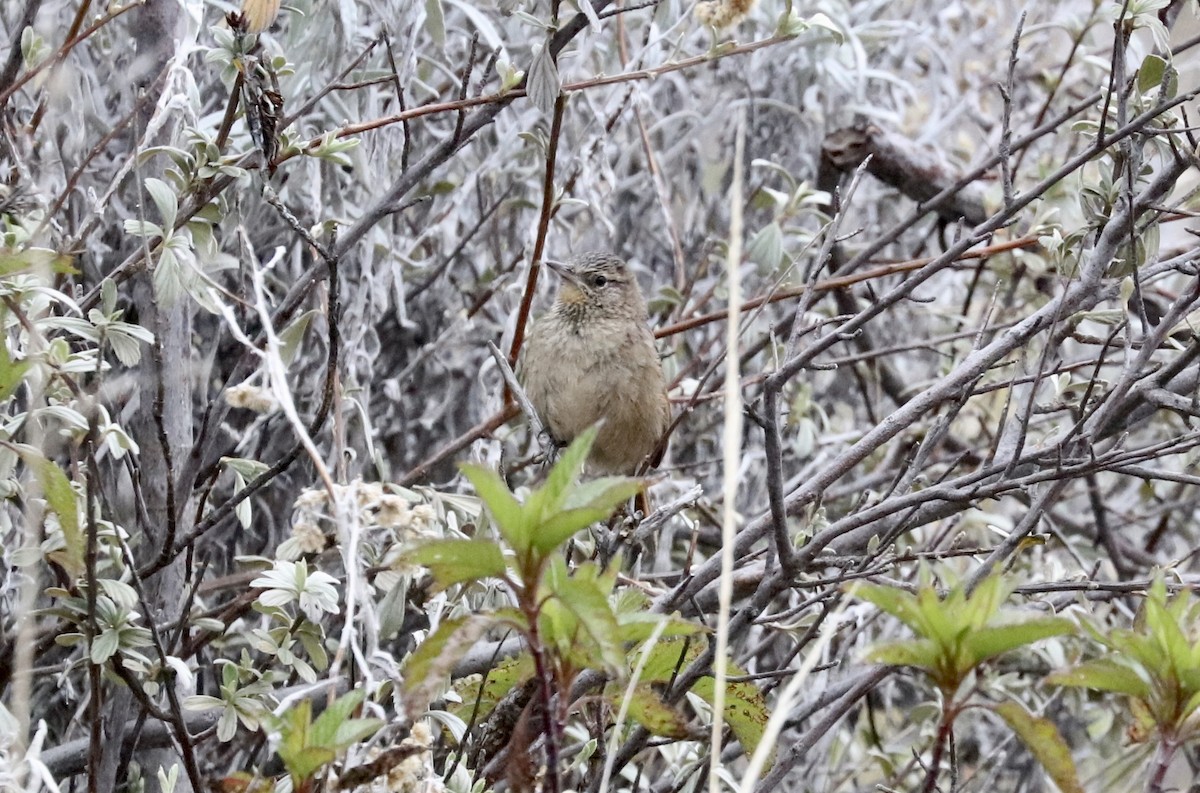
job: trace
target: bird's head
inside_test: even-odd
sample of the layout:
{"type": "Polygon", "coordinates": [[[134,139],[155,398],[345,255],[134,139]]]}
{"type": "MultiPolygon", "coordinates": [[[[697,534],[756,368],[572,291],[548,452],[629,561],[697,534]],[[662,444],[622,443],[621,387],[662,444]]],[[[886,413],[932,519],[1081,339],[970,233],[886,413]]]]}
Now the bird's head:
{"type": "Polygon", "coordinates": [[[635,318],[644,320],[646,316],[645,303],[636,280],[625,263],[613,254],[592,251],[575,257],[565,264],[553,261],[546,261],[547,266],[562,278],[555,309],[571,315],[604,318],[635,318]]]}

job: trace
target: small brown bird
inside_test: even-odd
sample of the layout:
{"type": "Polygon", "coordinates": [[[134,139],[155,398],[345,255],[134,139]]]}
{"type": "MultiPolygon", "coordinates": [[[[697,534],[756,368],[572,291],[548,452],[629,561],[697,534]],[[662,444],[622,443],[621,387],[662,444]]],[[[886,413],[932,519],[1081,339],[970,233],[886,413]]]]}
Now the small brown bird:
{"type": "Polygon", "coordinates": [[[563,279],[553,308],[534,323],[524,346],[520,368],[523,387],[539,416],[556,443],[566,444],[595,423],[602,422],[589,458],[589,467],[601,474],[632,474],[657,448],[671,418],[665,380],[648,321],[645,302],[634,277],[622,260],[609,253],[595,252],[578,255],[567,264],[545,263],[563,279]]]}

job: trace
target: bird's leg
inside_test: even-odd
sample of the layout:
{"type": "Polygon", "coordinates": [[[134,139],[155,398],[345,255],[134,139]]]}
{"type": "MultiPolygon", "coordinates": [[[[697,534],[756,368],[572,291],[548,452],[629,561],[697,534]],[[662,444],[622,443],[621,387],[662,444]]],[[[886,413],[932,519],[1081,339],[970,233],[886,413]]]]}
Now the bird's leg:
{"type": "Polygon", "coordinates": [[[565,448],[566,444],[559,441],[553,437],[548,429],[543,427],[537,434],[536,438],[539,448],[539,456],[541,457],[543,464],[546,468],[552,467],[561,449],[565,448]]]}

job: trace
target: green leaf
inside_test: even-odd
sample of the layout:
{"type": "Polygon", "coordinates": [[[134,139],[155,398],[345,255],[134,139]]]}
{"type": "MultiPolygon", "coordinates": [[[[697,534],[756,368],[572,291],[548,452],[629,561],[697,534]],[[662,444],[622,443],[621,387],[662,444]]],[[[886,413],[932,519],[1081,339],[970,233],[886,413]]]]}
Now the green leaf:
{"type": "Polygon", "coordinates": [[[1122,694],[1147,700],[1151,694],[1151,687],[1146,680],[1127,664],[1112,658],[1099,658],[1081,663],[1069,669],[1050,674],[1045,680],[1046,684],[1090,688],[1096,690],[1122,694]]]}
{"type": "Polygon", "coordinates": [[[532,657],[526,650],[514,657],[503,660],[490,670],[483,676],[476,676],[456,682],[454,689],[462,703],[452,703],[447,707],[450,712],[468,721],[474,712],[476,722],[482,722],[509,692],[522,685],[536,673],[532,657]]]}
{"type": "MultiPolygon", "coordinates": [[[[25,375],[31,364],[29,360],[14,361],[11,357],[6,344],[0,342],[0,401],[5,401],[9,399],[23,381],[25,375]]],[[[4,313],[0,313],[1,320],[4,313]]]]}
{"type": "Polygon", "coordinates": [[[295,785],[311,778],[323,766],[336,758],[336,752],[326,747],[314,746],[309,738],[311,727],[311,714],[312,704],[310,700],[303,700],[283,715],[280,732],[281,738],[277,751],[295,785]]]}
{"type": "Polygon", "coordinates": [[[1050,720],[1030,714],[1019,702],[1009,700],[994,706],[993,710],[1005,720],[1043,767],[1063,793],[1084,793],[1069,748],[1056,727],[1050,720]]]}
{"type": "Polygon", "coordinates": [[[544,484],[532,492],[526,503],[527,514],[535,521],[540,524],[563,510],[571,490],[582,472],[592,445],[597,434],[597,427],[591,427],[578,436],[563,453],[551,470],[544,484]]]}
{"type": "Polygon", "coordinates": [[[1137,79],[1139,92],[1145,93],[1162,85],[1163,79],[1168,63],[1160,56],[1152,54],[1145,57],[1138,71],[1137,79]]]}
{"type": "Polygon", "coordinates": [[[28,273],[40,274],[49,273],[72,275],[79,273],[71,264],[71,257],[46,248],[32,247],[16,250],[6,247],[0,247],[0,277],[28,273]]]}
{"type": "Polygon", "coordinates": [[[339,752],[373,734],[384,724],[381,720],[372,718],[349,718],[365,698],[366,693],[365,689],[356,689],[336,700],[325,709],[313,724],[310,734],[310,738],[313,744],[320,747],[327,747],[339,752]]]}
{"type": "MultiPolygon", "coordinates": [[[[1151,596],[1144,601],[1143,606],[1146,627],[1160,649],[1170,669],[1184,668],[1190,661],[1191,649],[1188,640],[1179,624],[1177,610],[1168,607],[1164,585],[1161,593],[1157,593],[1152,589],[1151,596]]],[[[1186,601],[1176,597],[1173,602],[1186,606],[1186,601]]]]}
{"type": "Polygon", "coordinates": [[[606,520],[611,514],[613,510],[584,508],[558,512],[537,527],[533,537],[533,546],[544,554],[551,551],[567,539],[596,522],[606,520]]]}
{"type": "MultiPolygon", "coordinates": [[[[642,682],[635,687],[630,697],[628,713],[631,718],[655,735],[677,739],[687,738],[690,733],[687,725],[687,721],[681,713],[660,698],[651,685],[642,682]]],[[[620,690],[607,697],[615,711],[620,708],[625,692],[620,690]]]]}
{"type": "Polygon", "coordinates": [[[926,623],[919,609],[916,596],[910,593],[895,587],[864,583],[851,586],[850,593],[854,596],[865,600],[885,612],[897,618],[911,630],[920,635],[925,636],[926,623]]]}
{"type": "Polygon", "coordinates": [[[444,620],[432,634],[424,640],[409,657],[403,668],[402,695],[408,712],[414,717],[425,712],[429,704],[441,690],[451,670],[463,656],[489,628],[497,623],[496,617],[489,614],[469,614],[444,620]]]}
{"type": "MultiPolygon", "coordinates": [[[[760,743],[770,714],[760,690],[751,682],[726,682],[724,706],[724,719],[740,742],[747,758],[752,756],[760,743]]],[[[715,692],[715,678],[703,677],[691,689],[711,705],[715,692]]],[[[747,673],[731,661],[727,668],[727,674],[732,677],[743,676],[747,673]]],[[[764,768],[768,769],[774,764],[775,750],[773,747],[764,768]]]]}
{"type": "Polygon", "coordinates": [[[978,628],[967,635],[963,643],[975,664],[1008,651],[1049,637],[1073,632],[1075,626],[1067,619],[1051,617],[1030,619],[1012,624],[978,628]]]}
{"type": "Polygon", "coordinates": [[[660,639],[701,634],[707,630],[704,626],[689,621],[677,616],[666,616],[649,612],[625,614],[618,612],[619,630],[619,641],[623,643],[639,643],[648,639],[654,632],[659,623],[664,621],[668,624],[660,633],[660,639]]]}
{"type": "Polygon", "coordinates": [[[698,657],[704,646],[704,642],[685,638],[658,641],[646,657],[642,672],[642,680],[646,682],[666,682],[674,678],[677,673],[683,670],[698,657]]]}
{"type": "Polygon", "coordinates": [[[1009,583],[1002,575],[994,574],[983,579],[969,596],[963,586],[955,587],[947,598],[945,611],[965,606],[967,610],[966,620],[958,620],[974,628],[982,627],[997,614],[1011,592],[1009,583]]]}
{"type": "MultiPolygon", "coordinates": [[[[547,552],[555,548],[572,535],[592,524],[609,518],[616,507],[626,502],[644,488],[642,480],[617,477],[608,477],[587,482],[567,491],[558,511],[542,520],[534,536],[534,545],[540,551],[547,552]]],[[[532,506],[536,494],[529,499],[532,506]]]]}
{"type": "MultiPolygon", "coordinates": [[[[731,682],[726,685],[724,719],[740,742],[748,757],[752,755],[761,740],[769,714],[764,699],[756,686],[748,682],[731,682]]],[[[705,642],[678,638],[658,642],[649,652],[642,669],[642,683],[668,682],[682,671],[705,650],[705,642]]],[[[715,679],[709,675],[700,679],[692,688],[695,693],[711,704],[715,690],[715,679]]],[[[731,660],[727,668],[728,677],[742,677],[747,673],[731,660]]],[[[774,749],[767,766],[774,762],[774,749]]]]}
{"type": "Polygon", "coordinates": [[[909,666],[932,672],[937,668],[938,660],[943,656],[937,644],[927,639],[916,639],[880,643],[870,648],[865,655],[867,660],[892,666],[909,666]]]}
{"type": "Polygon", "coordinates": [[[521,551],[528,549],[529,545],[530,526],[523,509],[499,475],[490,469],[475,464],[462,464],[460,468],[490,512],[502,537],[516,550],[521,551]]]}
{"type": "Polygon", "coordinates": [[[65,549],[61,557],[55,557],[73,578],[81,575],[84,569],[85,541],[80,526],[76,497],[69,480],[63,471],[53,462],[31,447],[22,445],[18,448],[18,452],[27,466],[32,470],[49,508],[57,517],[64,537],[65,549]]]}
{"type": "Polygon", "coordinates": [[[500,547],[495,542],[485,539],[442,539],[424,542],[403,555],[404,560],[430,568],[438,591],[458,583],[476,581],[487,578],[504,578],[506,574],[506,563],[500,547]]]}
{"type": "MultiPolygon", "coordinates": [[[[627,664],[623,646],[618,640],[619,632],[617,620],[608,599],[614,583],[614,578],[600,575],[600,570],[596,565],[589,563],[579,566],[571,576],[561,562],[551,565],[547,572],[547,587],[576,619],[578,626],[582,628],[598,649],[602,661],[609,672],[615,674],[627,664]]],[[[576,644],[574,636],[545,637],[568,648],[576,644]]]]}

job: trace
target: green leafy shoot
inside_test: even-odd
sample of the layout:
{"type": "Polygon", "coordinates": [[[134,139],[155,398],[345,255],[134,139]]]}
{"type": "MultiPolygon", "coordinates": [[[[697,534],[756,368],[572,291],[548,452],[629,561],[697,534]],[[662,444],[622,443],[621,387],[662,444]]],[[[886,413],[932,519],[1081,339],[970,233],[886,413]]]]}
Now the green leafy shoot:
{"type": "Polygon", "coordinates": [[[1048,677],[1047,683],[1063,686],[1075,686],[1124,695],[1130,698],[1131,711],[1137,722],[1136,736],[1155,733],[1175,744],[1200,736],[1200,638],[1192,640],[1193,628],[1200,613],[1200,605],[1185,593],[1169,596],[1161,573],[1153,581],[1132,629],[1114,629],[1104,632],[1089,624],[1088,630],[1108,651],[1105,656],[1084,662],[1048,677]]]}
{"type": "MultiPolygon", "coordinates": [[[[615,593],[620,560],[603,567],[589,561],[569,569],[560,548],[574,534],[607,517],[643,487],[641,480],[615,477],[578,482],[597,432],[593,429],[581,435],[563,454],[544,482],[521,503],[496,472],[469,464],[462,469],[491,515],[498,539],[444,539],[422,543],[404,554],[404,561],[428,567],[437,589],[487,580],[500,581],[512,596],[513,607],[444,618],[405,662],[401,690],[408,712],[419,715],[444,693],[452,669],[485,634],[514,631],[523,636],[529,648],[515,661],[494,670],[486,680],[462,684],[454,691],[463,704],[452,707],[461,714],[479,709],[484,716],[508,693],[544,676],[564,691],[583,670],[600,669],[614,680],[629,679],[631,650],[652,636],[678,637],[703,633],[703,626],[675,617],[650,613],[646,596],[633,589],[615,593]],[[544,668],[535,669],[534,657],[543,658],[544,668]]],[[[728,687],[726,719],[748,751],[753,752],[766,721],[766,707],[757,688],[747,682],[728,687]]],[[[657,734],[677,738],[687,733],[685,718],[663,702],[649,684],[667,682],[667,678],[648,676],[631,703],[631,718],[657,734]]],[[[713,681],[708,677],[692,689],[701,696],[713,699],[713,681]]],[[[683,644],[675,643],[672,648],[677,662],[683,644]]]]}
{"type": "Polygon", "coordinates": [[[852,588],[851,593],[900,619],[918,638],[877,644],[868,654],[869,659],[886,664],[918,668],[927,674],[947,697],[952,696],[971,672],[985,662],[1004,653],[1049,637],[1072,632],[1073,624],[1064,618],[1005,614],[999,610],[1012,588],[999,574],[986,577],[970,595],[961,584],[941,598],[932,584],[923,584],[915,594],[897,588],[871,584],[860,584],[852,588]]]}
{"type": "Polygon", "coordinates": [[[439,588],[490,578],[506,580],[514,589],[532,592],[540,580],[548,559],[569,537],[595,523],[607,519],[616,508],[642,489],[641,480],[620,477],[604,478],[580,484],[578,480],[596,435],[594,427],[575,440],[552,469],[545,483],[530,494],[525,503],[519,501],[496,472],[478,465],[463,465],[462,470],[489,511],[503,544],[482,540],[442,540],[421,545],[406,555],[406,561],[430,567],[439,588]],[[515,574],[510,578],[505,564],[509,550],[515,560],[515,574]]]}
{"type": "Polygon", "coordinates": [[[313,722],[311,715],[311,701],[304,700],[284,714],[279,725],[280,741],[277,751],[292,780],[294,789],[299,789],[323,767],[334,760],[340,752],[375,733],[383,724],[382,720],[371,718],[351,718],[351,714],[362,702],[365,696],[364,689],[357,689],[336,700],[313,722]]]}

